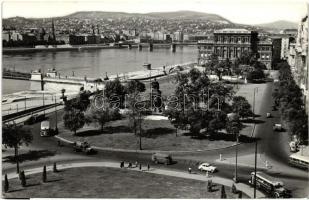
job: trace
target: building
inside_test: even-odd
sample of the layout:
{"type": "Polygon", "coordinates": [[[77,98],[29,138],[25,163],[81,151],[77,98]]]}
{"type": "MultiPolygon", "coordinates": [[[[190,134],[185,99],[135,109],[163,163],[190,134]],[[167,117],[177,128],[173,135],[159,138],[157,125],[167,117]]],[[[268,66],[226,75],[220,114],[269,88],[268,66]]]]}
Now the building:
{"type": "Polygon", "coordinates": [[[296,29],[285,29],[281,31],[280,30],[280,34],[283,34],[289,36],[295,37],[297,34],[298,30],[296,29]]]}
{"type": "Polygon", "coordinates": [[[309,50],[308,49],[308,30],[309,22],[308,15],[302,19],[299,25],[298,32],[296,40],[295,49],[295,60],[294,67],[292,66],[293,71],[293,75],[296,82],[302,90],[303,92],[306,104],[306,110],[308,114],[309,107],[308,102],[309,98],[308,85],[308,70],[309,66],[308,59],[309,50]]]}
{"type": "Polygon", "coordinates": [[[287,37],[282,37],[281,42],[281,59],[286,60],[287,60],[290,52],[290,44],[293,42],[295,42],[295,38],[290,36],[289,37],[285,36],[287,37]]]}
{"type": "Polygon", "coordinates": [[[184,35],[182,31],[176,31],[175,33],[174,31],[173,37],[174,35],[173,40],[173,41],[182,42],[183,42],[184,37],[183,39],[184,35]]]}
{"type": "Polygon", "coordinates": [[[270,41],[260,41],[258,44],[258,54],[259,52],[258,61],[259,61],[265,65],[267,69],[271,69],[272,59],[272,42],[270,41]]]}
{"type": "Polygon", "coordinates": [[[245,29],[223,29],[221,30],[215,30],[213,34],[213,39],[210,39],[198,41],[199,54],[198,57],[198,64],[202,65],[208,62],[210,54],[216,54],[220,60],[226,60],[227,58],[232,61],[241,56],[244,52],[253,53],[258,53],[258,33],[254,31],[250,31],[245,29]]]}
{"type": "Polygon", "coordinates": [[[275,36],[277,37],[272,37],[273,51],[272,56],[273,56],[272,61],[272,65],[275,69],[277,64],[277,63],[281,61],[281,54],[282,37],[279,37],[275,36]]]}

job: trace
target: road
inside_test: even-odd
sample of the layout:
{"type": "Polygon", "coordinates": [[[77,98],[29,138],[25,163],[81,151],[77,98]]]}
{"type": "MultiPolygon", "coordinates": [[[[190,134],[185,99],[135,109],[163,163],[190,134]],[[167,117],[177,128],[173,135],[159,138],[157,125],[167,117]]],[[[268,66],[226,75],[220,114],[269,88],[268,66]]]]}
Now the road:
{"type": "MultiPolygon", "coordinates": [[[[292,190],[293,197],[308,197],[308,175],[306,171],[291,167],[287,164],[288,154],[288,137],[287,133],[274,133],[272,129],[273,123],[280,121],[278,112],[271,111],[272,102],[272,83],[267,83],[268,85],[263,97],[261,109],[257,114],[262,115],[256,119],[263,123],[256,124],[255,136],[259,138],[258,152],[264,154],[266,159],[272,164],[273,168],[270,170],[263,170],[267,173],[282,180],[288,189],[292,190]],[[270,111],[274,118],[266,118],[265,114],[270,111]]],[[[58,146],[56,138],[51,137],[45,138],[39,136],[40,124],[38,123],[29,127],[34,135],[34,139],[30,149],[39,151],[46,150],[49,152],[41,155],[36,155],[40,158],[25,161],[27,162],[20,163],[22,168],[28,168],[36,166],[42,166],[46,164],[52,164],[53,162],[64,163],[68,162],[95,161],[103,160],[108,161],[122,161],[133,162],[137,161],[143,164],[151,163],[151,155],[144,153],[113,152],[111,151],[100,151],[94,155],[86,155],[82,153],[75,153],[70,145],[58,146]]],[[[183,171],[187,171],[188,167],[192,167],[193,170],[197,169],[196,162],[201,161],[215,162],[215,160],[219,158],[219,154],[229,157],[234,157],[235,147],[229,147],[221,150],[175,154],[174,157],[177,162],[176,164],[167,166],[163,165],[157,165],[158,168],[165,168],[183,171]],[[191,163],[185,160],[191,160],[191,163]]],[[[215,163],[219,170],[215,175],[218,176],[233,179],[234,165],[215,163]]],[[[253,171],[253,167],[238,166],[238,177],[241,182],[247,183],[251,172],[253,171]]],[[[239,155],[252,155],[252,161],[254,161],[254,143],[244,143],[239,146],[239,155]]],[[[15,166],[7,163],[3,163],[4,172],[10,172],[15,170],[15,166]]],[[[52,127],[54,122],[54,117],[52,114],[50,117],[52,127]]],[[[58,120],[62,119],[60,111],[58,113],[58,120]]]]}

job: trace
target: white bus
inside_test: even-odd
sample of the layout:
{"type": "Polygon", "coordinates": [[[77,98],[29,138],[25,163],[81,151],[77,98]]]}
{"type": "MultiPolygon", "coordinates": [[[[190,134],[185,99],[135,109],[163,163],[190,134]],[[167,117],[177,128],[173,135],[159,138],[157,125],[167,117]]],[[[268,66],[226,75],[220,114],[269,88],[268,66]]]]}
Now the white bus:
{"type": "MultiPolygon", "coordinates": [[[[289,197],[291,196],[289,191],[283,187],[283,182],[262,172],[257,172],[256,175],[256,188],[262,190],[271,196],[275,198],[284,198],[289,197]]],[[[254,185],[254,172],[252,172],[251,175],[249,182],[252,185],[254,185]]]]}
{"type": "Polygon", "coordinates": [[[308,170],[309,170],[309,157],[307,156],[301,155],[300,153],[297,153],[290,155],[289,160],[289,164],[293,165],[293,166],[308,170]]]}

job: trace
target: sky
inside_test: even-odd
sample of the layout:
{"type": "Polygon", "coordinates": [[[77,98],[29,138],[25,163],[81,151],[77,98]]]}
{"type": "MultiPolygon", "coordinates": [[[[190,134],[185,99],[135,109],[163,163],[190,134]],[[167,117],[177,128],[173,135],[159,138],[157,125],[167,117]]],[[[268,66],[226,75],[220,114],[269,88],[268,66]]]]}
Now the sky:
{"type": "Polygon", "coordinates": [[[95,0],[89,1],[83,0],[73,1],[63,0],[45,1],[31,0],[33,1],[21,0],[17,1],[1,0],[2,4],[2,9],[1,13],[3,18],[18,16],[25,17],[33,17],[37,18],[42,17],[51,17],[62,16],[79,11],[116,11],[134,13],[161,12],[168,11],[188,10],[201,12],[218,14],[235,23],[252,24],[266,23],[278,20],[286,20],[294,22],[298,22],[305,16],[307,11],[306,0],[95,0]]]}

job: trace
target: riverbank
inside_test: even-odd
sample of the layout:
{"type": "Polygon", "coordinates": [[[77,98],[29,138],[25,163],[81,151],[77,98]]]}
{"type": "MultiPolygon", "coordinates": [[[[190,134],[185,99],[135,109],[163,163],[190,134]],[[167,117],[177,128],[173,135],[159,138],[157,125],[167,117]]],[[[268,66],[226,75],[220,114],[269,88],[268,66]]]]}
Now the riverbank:
{"type": "MultiPolygon", "coordinates": [[[[90,45],[73,45],[62,47],[61,46],[57,47],[51,47],[53,46],[47,47],[32,48],[30,47],[4,47],[2,50],[3,54],[25,53],[45,52],[66,51],[79,51],[83,50],[102,49],[121,49],[130,48],[128,49],[135,48],[139,48],[139,46],[142,48],[149,48],[149,43],[141,43],[139,44],[125,44],[111,45],[113,46],[99,44],[95,45],[96,44],[90,45]]],[[[154,49],[155,48],[170,48],[172,44],[168,43],[169,44],[163,43],[161,44],[153,44],[154,49]]],[[[198,45],[195,43],[180,43],[175,45],[179,46],[193,46],[198,45]]]]}
{"type": "Polygon", "coordinates": [[[27,53],[44,52],[63,51],[76,51],[92,49],[117,49],[126,48],[128,47],[120,46],[109,46],[95,45],[91,46],[85,45],[78,45],[80,46],[65,47],[61,47],[43,48],[22,48],[24,47],[16,48],[3,48],[3,51],[2,49],[3,54],[7,54],[22,53],[27,53]]]}

